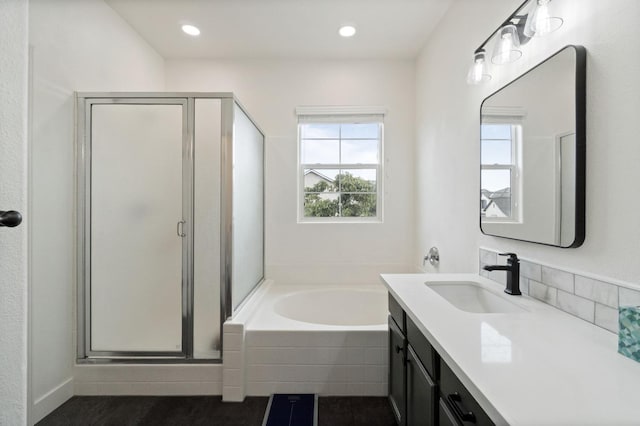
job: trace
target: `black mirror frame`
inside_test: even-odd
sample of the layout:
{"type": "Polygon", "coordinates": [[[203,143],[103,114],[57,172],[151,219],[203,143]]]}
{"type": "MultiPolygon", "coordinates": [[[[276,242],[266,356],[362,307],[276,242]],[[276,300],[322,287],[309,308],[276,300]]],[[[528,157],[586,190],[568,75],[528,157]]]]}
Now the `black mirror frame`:
{"type": "MultiPolygon", "coordinates": [[[[482,123],[482,108],[485,102],[494,95],[517,81],[554,57],[567,49],[574,49],[576,57],[575,68],[575,110],[576,132],[576,175],[575,208],[575,234],[574,241],[569,246],[563,246],[534,241],[515,238],[487,233],[482,228],[482,217],[479,215],[479,224],[481,233],[485,235],[549,246],[563,248],[576,248],[582,245],[585,239],[585,231],[586,217],[585,213],[586,203],[586,49],[579,45],[567,45],[504,86],[492,93],[483,100],[480,106],[480,123],[482,123]]],[[[479,187],[481,184],[481,166],[480,172],[479,187]]]]}

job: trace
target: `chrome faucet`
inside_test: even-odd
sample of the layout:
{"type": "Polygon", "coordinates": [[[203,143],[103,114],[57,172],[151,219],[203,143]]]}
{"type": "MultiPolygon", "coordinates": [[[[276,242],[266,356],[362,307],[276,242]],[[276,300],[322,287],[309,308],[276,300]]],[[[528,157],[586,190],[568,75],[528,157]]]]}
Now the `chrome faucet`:
{"type": "Polygon", "coordinates": [[[502,270],[507,271],[507,283],[504,292],[511,295],[521,295],[519,287],[519,280],[520,270],[519,259],[515,253],[500,253],[499,256],[509,256],[506,265],[485,265],[482,269],[489,271],[502,270]]]}

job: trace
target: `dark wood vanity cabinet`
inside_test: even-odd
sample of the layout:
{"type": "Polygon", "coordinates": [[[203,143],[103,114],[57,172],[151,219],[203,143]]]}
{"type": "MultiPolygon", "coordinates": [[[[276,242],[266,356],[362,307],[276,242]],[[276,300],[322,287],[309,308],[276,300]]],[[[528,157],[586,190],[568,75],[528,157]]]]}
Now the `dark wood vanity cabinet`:
{"type": "Polygon", "coordinates": [[[402,309],[393,297],[389,294],[389,398],[398,426],[442,426],[493,425],[493,423],[464,386],[438,354],[424,335],[402,309]]]}
{"type": "Polygon", "coordinates": [[[405,425],[405,409],[406,405],[405,390],[405,382],[406,368],[404,356],[405,346],[405,337],[401,330],[391,317],[393,316],[389,316],[389,374],[388,378],[389,392],[389,398],[396,420],[399,425],[405,425]]]}

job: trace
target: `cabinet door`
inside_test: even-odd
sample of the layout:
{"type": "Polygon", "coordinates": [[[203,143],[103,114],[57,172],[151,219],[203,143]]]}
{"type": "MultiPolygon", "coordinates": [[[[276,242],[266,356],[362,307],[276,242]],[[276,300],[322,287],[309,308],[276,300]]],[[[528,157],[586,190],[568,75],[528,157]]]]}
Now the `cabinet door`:
{"type": "Polygon", "coordinates": [[[407,405],[406,418],[408,426],[435,426],[436,400],[436,386],[424,367],[416,355],[410,344],[407,348],[407,361],[406,365],[407,373],[407,405]]]}
{"type": "Polygon", "coordinates": [[[455,417],[448,407],[446,403],[443,399],[439,399],[439,407],[438,426],[459,426],[459,424],[455,417]]]}
{"type": "Polygon", "coordinates": [[[404,425],[405,419],[405,368],[404,355],[405,341],[404,336],[393,320],[389,315],[389,376],[388,380],[389,390],[389,398],[397,421],[399,425],[404,425]]]}

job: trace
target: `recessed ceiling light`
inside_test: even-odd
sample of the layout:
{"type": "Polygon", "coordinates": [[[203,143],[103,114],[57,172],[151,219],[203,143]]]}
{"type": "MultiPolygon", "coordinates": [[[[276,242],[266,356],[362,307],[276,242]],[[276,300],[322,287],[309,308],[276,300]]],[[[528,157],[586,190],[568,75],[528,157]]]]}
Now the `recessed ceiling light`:
{"type": "Polygon", "coordinates": [[[196,27],[192,25],[186,24],[185,24],[181,26],[182,31],[187,34],[193,36],[197,36],[200,34],[200,30],[196,27]]]}
{"type": "Polygon", "coordinates": [[[351,37],[356,34],[356,28],[350,25],[345,25],[347,26],[342,26],[339,30],[339,34],[343,37],[351,37]]]}

